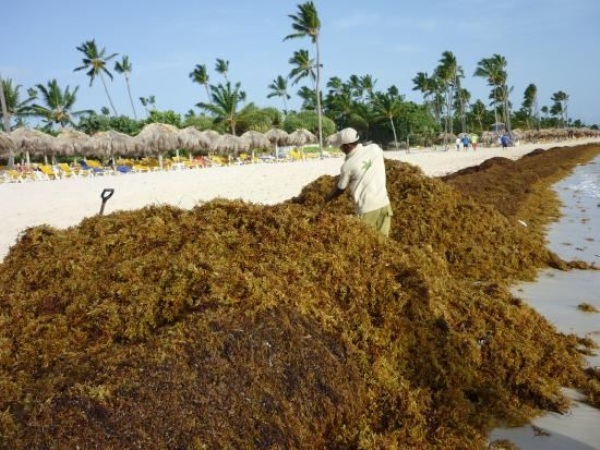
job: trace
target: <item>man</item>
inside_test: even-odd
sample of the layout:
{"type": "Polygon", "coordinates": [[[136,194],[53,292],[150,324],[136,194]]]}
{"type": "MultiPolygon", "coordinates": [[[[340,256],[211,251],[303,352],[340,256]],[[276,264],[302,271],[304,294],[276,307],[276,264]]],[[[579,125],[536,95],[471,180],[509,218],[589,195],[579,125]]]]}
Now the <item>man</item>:
{"type": "Polygon", "coordinates": [[[337,133],[333,145],[340,148],[346,155],[337,184],[325,198],[326,203],[340,196],[349,186],[355,205],[356,213],[361,219],[384,235],[388,236],[390,231],[392,211],[386,187],[386,177],[383,150],[376,144],[364,146],[358,142],[359,138],[357,131],[351,128],[346,128],[337,133]]]}

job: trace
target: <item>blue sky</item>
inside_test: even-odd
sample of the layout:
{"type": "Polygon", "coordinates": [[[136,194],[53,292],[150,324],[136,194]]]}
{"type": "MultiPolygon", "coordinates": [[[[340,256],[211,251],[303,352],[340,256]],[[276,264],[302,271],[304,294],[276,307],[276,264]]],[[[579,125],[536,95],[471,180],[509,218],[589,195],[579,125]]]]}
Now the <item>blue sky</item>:
{"type": "MultiPolygon", "coordinates": [[[[224,81],[214,68],[217,57],[230,61],[229,80],[240,81],[250,100],[260,106],[282,106],[280,98],[267,99],[268,86],[277,75],[287,75],[291,69],[288,60],[296,49],[312,49],[309,40],[282,40],[292,32],[290,14],[296,14],[299,1],[277,0],[172,0],[168,1],[98,0],[94,1],[46,0],[6,0],[1,8],[3,19],[0,29],[0,74],[23,86],[22,95],[30,87],[56,78],[61,86],[79,87],[77,109],[98,109],[109,105],[99,79],[91,87],[84,71],[73,72],[81,63],[81,54],[75,48],[91,38],[109,53],[128,55],[133,66],[131,84],[138,114],[143,113],[138,97],[155,96],[157,109],[171,109],[182,114],[206,99],[204,87],[191,82],[188,76],[196,64],[206,64],[213,82],[224,81]]],[[[473,100],[480,98],[487,104],[489,91],[484,79],[472,77],[478,61],[498,52],[508,60],[508,83],[514,87],[511,99],[516,110],[520,107],[524,91],[529,82],[537,85],[541,106],[551,106],[550,96],[559,89],[570,95],[569,116],[591,124],[600,122],[600,24],[600,0],[433,0],[415,1],[393,0],[315,0],[322,23],[321,44],[324,80],[336,75],[346,81],[350,75],[372,75],[377,81],[376,88],[382,91],[395,84],[407,100],[421,101],[420,93],[413,91],[412,78],[420,71],[431,73],[445,50],[453,51],[466,75],[463,85],[471,91],[473,100]]],[[[113,71],[115,77],[108,87],[119,113],[132,116],[124,79],[113,71]]],[[[289,107],[299,108],[299,98],[294,95],[289,107]]],[[[289,90],[293,95],[301,85],[295,85],[289,90]]]]}

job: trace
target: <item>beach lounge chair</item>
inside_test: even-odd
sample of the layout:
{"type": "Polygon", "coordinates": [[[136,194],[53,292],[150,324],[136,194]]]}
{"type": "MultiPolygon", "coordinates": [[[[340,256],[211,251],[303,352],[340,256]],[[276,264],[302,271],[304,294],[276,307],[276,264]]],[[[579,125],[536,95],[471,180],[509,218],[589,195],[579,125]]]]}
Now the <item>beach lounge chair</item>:
{"type": "Polygon", "coordinates": [[[78,173],[71,168],[68,164],[64,163],[59,163],[58,165],[59,175],[63,178],[71,178],[79,175],[78,174],[78,173]]]}
{"type": "Polygon", "coordinates": [[[94,176],[103,175],[107,174],[107,172],[102,166],[98,167],[97,167],[95,163],[91,161],[85,161],[83,160],[79,162],[80,165],[82,170],[88,172],[86,173],[91,174],[94,176]]]}
{"type": "Polygon", "coordinates": [[[59,171],[55,171],[53,167],[49,165],[40,165],[39,168],[42,173],[49,179],[51,180],[55,180],[59,179],[58,172],[59,171]]]}

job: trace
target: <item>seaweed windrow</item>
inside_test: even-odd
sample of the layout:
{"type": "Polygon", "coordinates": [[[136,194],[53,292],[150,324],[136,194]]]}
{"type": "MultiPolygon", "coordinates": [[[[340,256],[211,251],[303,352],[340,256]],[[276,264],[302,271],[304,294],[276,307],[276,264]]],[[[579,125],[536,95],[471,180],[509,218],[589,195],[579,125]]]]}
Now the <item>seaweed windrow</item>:
{"type": "Polygon", "coordinates": [[[579,386],[585,381],[580,339],[559,333],[544,318],[507,291],[511,279],[534,276],[535,268],[557,261],[544,247],[543,232],[517,224],[516,217],[405,164],[388,162],[388,182],[395,215],[391,239],[381,237],[352,216],[349,198],[323,207],[322,198],[335,180],[324,176],[305,188],[297,199],[271,207],[217,199],[189,211],[163,206],[90,218],[65,231],[45,226],[27,229],[0,268],[0,448],[205,448],[486,448],[486,431],[499,422],[519,423],[543,408],[562,412],[568,407],[559,386],[579,386]]]}

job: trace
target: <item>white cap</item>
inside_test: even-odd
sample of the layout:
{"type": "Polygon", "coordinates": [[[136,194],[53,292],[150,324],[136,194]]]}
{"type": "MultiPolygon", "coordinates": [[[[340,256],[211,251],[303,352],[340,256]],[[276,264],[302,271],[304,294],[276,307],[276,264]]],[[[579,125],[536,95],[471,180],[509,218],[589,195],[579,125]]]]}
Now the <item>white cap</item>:
{"type": "Polygon", "coordinates": [[[335,139],[331,144],[336,147],[340,147],[345,144],[351,144],[359,141],[359,136],[356,130],[352,128],[345,128],[337,133],[335,139]]]}

